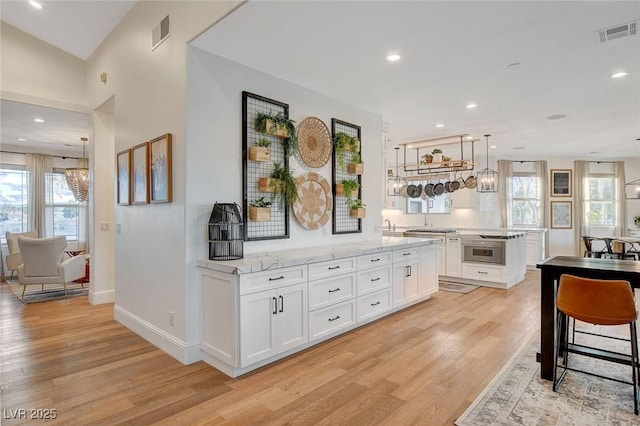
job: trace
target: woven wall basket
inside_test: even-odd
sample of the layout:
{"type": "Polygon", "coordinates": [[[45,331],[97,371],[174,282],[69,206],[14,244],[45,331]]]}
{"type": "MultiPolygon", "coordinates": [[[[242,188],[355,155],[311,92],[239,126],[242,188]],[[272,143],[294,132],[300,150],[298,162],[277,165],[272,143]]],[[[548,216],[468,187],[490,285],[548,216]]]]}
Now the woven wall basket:
{"type": "Polygon", "coordinates": [[[329,130],[323,121],[316,117],[307,117],[299,124],[297,133],[298,135],[298,144],[299,156],[303,163],[311,168],[321,168],[331,159],[333,145],[331,135],[329,130]]]}

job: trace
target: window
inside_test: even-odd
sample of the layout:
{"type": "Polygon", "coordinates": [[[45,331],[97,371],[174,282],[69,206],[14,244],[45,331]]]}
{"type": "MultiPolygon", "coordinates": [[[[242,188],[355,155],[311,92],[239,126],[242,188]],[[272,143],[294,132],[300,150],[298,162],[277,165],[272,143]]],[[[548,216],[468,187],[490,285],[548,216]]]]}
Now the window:
{"type": "Polygon", "coordinates": [[[0,231],[1,242],[6,245],[5,233],[8,231],[16,233],[28,231],[27,213],[28,191],[28,173],[24,167],[7,165],[0,165],[0,231]]]}
{"type": "Polygon", "coordinates": [[[616,226],[616,214],[615,209],[616,204],[615,200],[616,194],[616,180],[613,175],[603,174],[592,174],[587,179],[587,184],[588,192],[585,196],[584,204],[585,224],[589,226],[616,226]]]}
{"type": "Polygon", "coordinates": [[[54,169],[53,173],[45,173],[45,209],[47,232],[47,236],[66,236],[68,241],[77,241],[78,237],[80,210],[80,205],[75,199],[72,192],[68,187],[63,169],[54,169]]]}
{"type": "Polygon", "coordinates": [[[542,204],[541,199],[541,182],[534,172],[515,172],[511,179],[511,185],[512,193],[510,206],[511,212],[511,223],[509,226],[534,227],[541,226],[541,217],[540,213],[542,204]]]}

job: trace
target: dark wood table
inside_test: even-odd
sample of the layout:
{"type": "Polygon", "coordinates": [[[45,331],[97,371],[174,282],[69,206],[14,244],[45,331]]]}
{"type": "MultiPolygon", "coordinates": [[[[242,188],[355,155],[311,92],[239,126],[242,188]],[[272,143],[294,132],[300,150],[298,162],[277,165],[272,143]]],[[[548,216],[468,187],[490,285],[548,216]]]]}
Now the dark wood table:
{"type": "Polygon", "coordinates": [[[541,346],[538,360],[541,364],[541,379],[552,380],[553,374],[554,338],[556,331],[556,298],[559,279],[562,274],[569,274],[582,277],[600,279],[621,279],[629,281],[634,288],[640,288],[640,262],[633,260],[620,260],[563,256],[555,256],[547,259],[536,265],[541,271],[541,346]]]}

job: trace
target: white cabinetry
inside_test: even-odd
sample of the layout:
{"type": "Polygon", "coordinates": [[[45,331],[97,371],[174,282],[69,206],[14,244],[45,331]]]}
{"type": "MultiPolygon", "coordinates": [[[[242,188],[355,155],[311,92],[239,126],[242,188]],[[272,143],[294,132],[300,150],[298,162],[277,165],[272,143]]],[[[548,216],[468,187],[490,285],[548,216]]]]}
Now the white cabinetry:
{"type": "Polygon", "coordinates": [[[545,255],[545,234],[546,230],[537,230],[535,231],[528,231],[526,238],[526,266],[530,269],[536,269],[536,265],[544,259],[545,255]]]}
{"type": "Polygon", "coordinates": [[[418,290],[419,296],[423,297],[438,291],[438,278],[437,265],[439,261],[438,254],[438,249],[434,244],[429,246],[424,246],[420,248],[420,264],[418,284],[418,290]]]}
{"type": "Polygon", "coordinates": [[[418,279],[420,271],[420,252],[418,247],[417,249],[399,250],[393,252],[393,306],[396,307],[410,302],[418,296],[418,279]]]}
{"type": "Polygon", "coordinates": [[[437,238],[439,242],[438,243],[438,261],[437,265],[438,269],[438,275],[446,275],[446,236],[435,236],[432,238],[437,238]]]}
{"type": "Polygon", "coordinates": [[[462,258],[461,257],[461,238],[456,235],[447,235],[445,244],[446,248],[445,253],[446,258],[445,261],[445,275],[451,277],[461,277],[462,272],[461,265],[462,258]]]}

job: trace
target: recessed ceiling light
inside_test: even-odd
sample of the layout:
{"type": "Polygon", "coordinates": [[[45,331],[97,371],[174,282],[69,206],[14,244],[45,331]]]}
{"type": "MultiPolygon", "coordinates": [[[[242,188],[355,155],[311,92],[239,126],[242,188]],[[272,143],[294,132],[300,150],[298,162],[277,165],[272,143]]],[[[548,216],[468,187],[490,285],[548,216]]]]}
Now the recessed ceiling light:
{"type": "Polygon", "coordinates": [[[434,127],[439,128],[445,127],[444,126],[444,124],[443,123],[439,123],[434,127]]]}
{"type": "Polygon", "coordinates": [[[400,58],[401,58],[399,54],[394,54],[396,53],[387,55],[386,60],[390,62],[394,62],[400,60],[400,58]]]}
{"type": "Polygon", "coordinates": [[[557,115],[552,115],[547,117],[546,119],[549,120],[554,120],[563,119],[567,117],[565,114],[555,114],[557,115]]]}
{"type": "Polygon", "coordinates": [[[490,149],[496,149],[496,145],[492,145],[491,144],[490,149]]]}
{"type": "Polygon", "coordinates": [[[475,103],[468,103],[466,106],[467,109],[473,109],[477,107],[478,105],[475,103]]]}
{"type": "Polygon", "coordinates": [[[39,123],[44,123],[45,120],[44,120],[40,118],[34,118],[33,121],[39,123]]]}
{"type": "Polygon", "coordinates": [[[615,78],[622,78],[628,75],[627,74],[626,72],[617,72],[613,74],[612,73],[611,78],[617,79],[615,78]]]}
{"type": "Polygon", "coordinates": [[[593,151],[589,152],[589,154],[596,154],[600,153],[596,151],[593,151]]]}
{"type": "Polygon", "coordinates": [[[29,0],[28,2],[33,8],[38,9],[42,9],[42,5],[38,2],[35,0],[29,0]]]}
{"type": "Polygon", "coordinates": [[[517,146],[519,147],[515,147],[512,149],[517,150],[523,150],[527,148],[523,146],[517,146]]]}
{"type": "Polygon", "coordinates": [[[26,142],[28,140],[24,138],[17,138],[18,141],[22,142],[26,142]]]}

